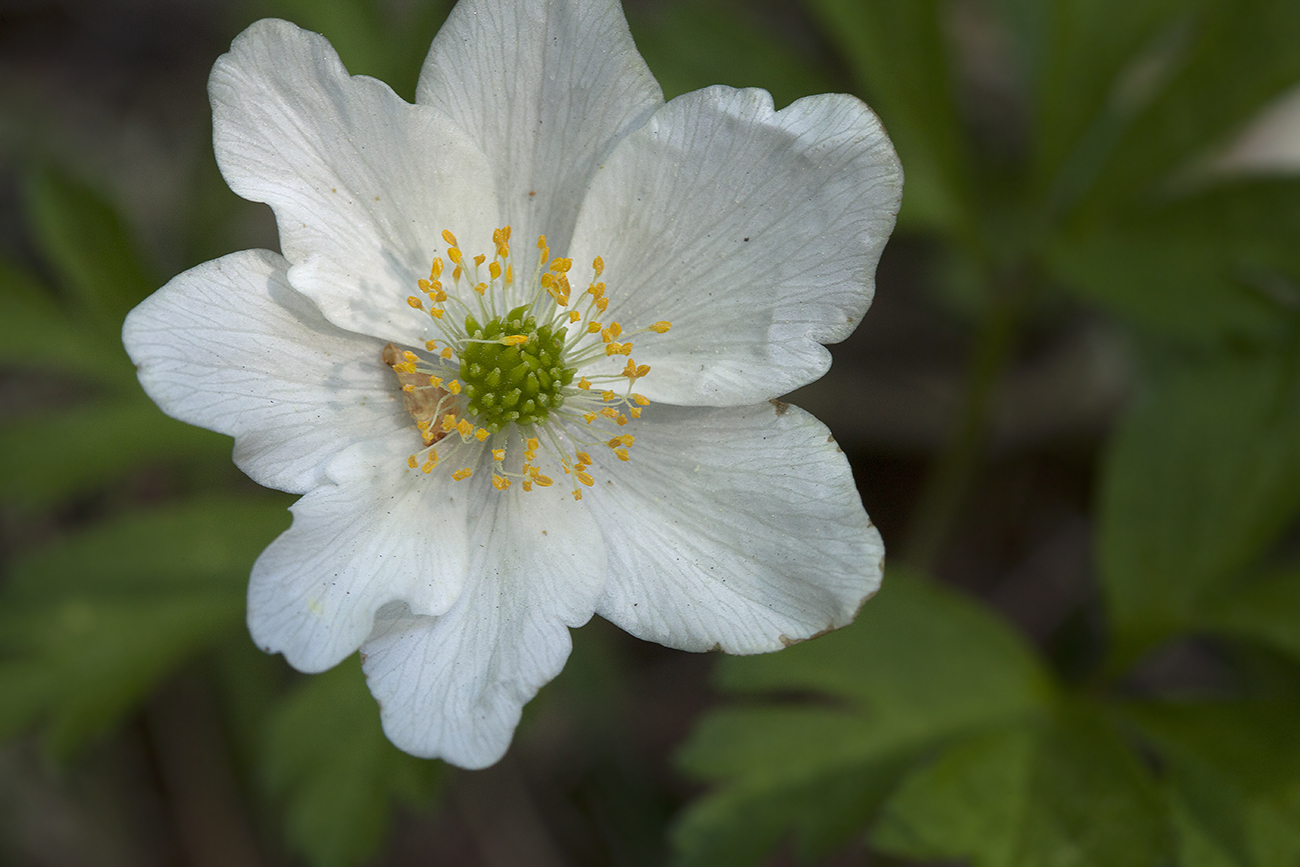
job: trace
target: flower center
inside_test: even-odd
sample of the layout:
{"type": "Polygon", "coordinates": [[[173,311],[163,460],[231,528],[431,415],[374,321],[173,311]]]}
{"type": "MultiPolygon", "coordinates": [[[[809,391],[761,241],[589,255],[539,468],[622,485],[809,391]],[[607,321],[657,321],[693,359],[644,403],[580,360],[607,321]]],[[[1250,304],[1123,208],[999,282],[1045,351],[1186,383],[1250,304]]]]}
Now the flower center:
{"type": "Polygon", "coordinates": [[[574,499],[582,499],[580,486],[594,485],[592,453],[604,446],[618,461],[628,461],[635,436],[624,429],[650,401],[630,390],[651,368],[630,358],[635,334],[668,332],[671,323],[661,321],[626,331],[618,321],[602,321],[609,305],[601,257],[592,261],[593,279],[585,291],[575,294],[568,277],[573,262],[566,258],[552,258],[544,236],[539,237],[537,262],[531,280],[516,286],[507,226],[493,232],[495,255],[490,263],[484,254],[467,261],[450,230],[442,233],[451,267],[450,286],[443,283],[444,259],[434,258],[428,279],[418,281],[424,297],[408,296],[407,305],[422,314],[429,337],[420,351],[402,350],[390,342],[381,359],[394,371],[403,392],[405,410],[415,419],[424,447],[407,458],[408,469],[431,474],[440,466],[451,465],[453,481],[468,479],[490,450],[493,488],[504,492],[517,480],[525,491],[555,483],[545,470],[569,476],[574,499]],[[624,368],[616,373],[581,370],[616,354],[628,357],[624,368]],[[522,445],[522,458],[507,456],[522,445]]]}
{"type": "Polygon", "coordinates": [[[547,422],[552,408],[559,409],[564,403],[563,389],[572,382],[578,368],[563,366],[566,329],[554,330],[550,323],[539,326],[529,304],[512,309],[505,317],[494,317],[481,327],[473,315],[465,317],[465,330],[468,340],[460,355],[460,377],[464,384],[467,414],[477,417],[479,425],[495,434],[509,423],[528,425],[547,422]]]}

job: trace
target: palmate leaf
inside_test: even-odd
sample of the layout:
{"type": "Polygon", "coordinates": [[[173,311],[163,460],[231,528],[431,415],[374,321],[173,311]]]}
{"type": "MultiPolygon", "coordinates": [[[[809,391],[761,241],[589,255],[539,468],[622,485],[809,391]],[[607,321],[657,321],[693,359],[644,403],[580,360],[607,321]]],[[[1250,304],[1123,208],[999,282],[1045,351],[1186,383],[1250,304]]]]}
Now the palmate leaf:
{"type": "Polygon", "coordinates": [[[975,605],[938,586],[892,573],[880,595],[866,606],[855,625],[776,655],[722,660],[719,683],[728,692],[752,694],[793,693],[824,695],[830,704],[795,707],[768,704],[753,709],[724,711],[707,717],[679,757],[688,773],[716,784],[718,789],[695,804],[680,821],[673,836],[681,864],[750,864],[789,836],[806,856],[826,852],[867,827],[881,800],[916,757],[965,732],[1034,715],[1048,706],[1054,688],[1032,651],[1006,626],[975,605]]]}
{"type": "Polygon", "coordinates": [[[255,500],[211,499],[113,519],[14,562],[0,602],[0,737],[34,726],[44,729],[48,746],[56,753],[66,753],[113,725],[138,704],[164,676],[195,654],[243,628],[245,587],[253,559],[288,523],[285,499],[270,497],[255,500]]]}
{"type": "Polygon", "coordinates": [[[968,736],[944,749],[937,757],[908,776],[887,804],[872,837],[873,845],[886,852],[918,859],[962,858],[977,867],[1037,867],[1041,865],[1076,865],[1086,867],[1157,867],[1168,863],[1171,852],[1163,805],[1154,782],[1116,732],[1087,707],[1065,706],[1054,716],[968,736]]]}
{"type": "Polygon", "coordinates": [[[1250,566],[1293,518],[1300,503],[1300,393],[1296,389],[1294,362],[1281,352],[1237,357],[1223,355],[1179,371],[1159,384],[1121,423],[1104,460],[1098,547],[1100,572],[1108,602],[1113,640],[1112,670],[1118,671],[1155,644],[1196,625],[1200,606],[1250,566]]]}
{"type": "Polygon", "coordinates": [[[306,679],[274,709],[261,762],[264,780],[273,798],[285,806],[285,832],[291,845],[315,867],[347,867],[369,861],[382,842],[390,822],[394,803],[416,803],[428,800],[436,792],[443,768],[442,763],[410,757],[393,746],[381,731],[377,706],[366,688],[359,662],[353,657],[329,672],[306,679]]]}
{"type": "Polygon", "coordinates": [[[1167,774],[1168,796],[1173,808],[1181,862],[1188,867],[1282,867],[1300,862],[1300,744],[1294,735],[1300,728],[1300,703],[1293,699],[1190,703],[1155,702],[1124,706],[1122,715],[1139,730],[1159,756],[1167,774]]]}

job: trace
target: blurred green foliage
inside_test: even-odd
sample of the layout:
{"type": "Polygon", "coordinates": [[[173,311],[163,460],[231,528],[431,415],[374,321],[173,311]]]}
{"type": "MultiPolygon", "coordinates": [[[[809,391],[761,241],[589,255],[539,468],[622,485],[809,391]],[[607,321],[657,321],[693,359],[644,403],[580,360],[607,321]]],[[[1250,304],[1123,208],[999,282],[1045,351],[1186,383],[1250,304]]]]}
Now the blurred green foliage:
{"type": "MultiPolygon", "coordinates": [[[[823,42],[811,49],[790,41],[738,0],[665,0],[628,9],[639,45],[669,96],[715,82],[768,88],[779,106],[810,92],[851,88],[879,111],[908,173],[899,234],[926,240],[960,288],[976,341],[966,431],[940,459],[917,520],[933,522],[852,627],[770,657],[721,660],[716,679],[728,702],[704,716],[679,754],[680,769],[709,788],[679,815],[670,839],[680,865],[755,865],[784,846],[810,861],[857,841],[892,859],[960,859],[981,867],[1053,865],[1271,867],[1300,863],[1300,579],[1294,544],[1300,491],[1300,180],[1216,175],[1209,160],[1259,109],[1300,79],[1300,5],[1280,0],[806,0],[823,42]],[[1026,321],[1066,304],[1107,319],[1131,344],[1141,382],[1102,450],[1093,522],[1104,645],[1080,661],[1034,647],[985,604],[926,577],[979,450],[989,396],[1026,321]],[[1001,42],[1018,110],[992,127],[980,120],[954,15],[974,9],[1001,42]],[[1150,655],[1187,641],[1210,642],[1232,675],[1213,695],[1151,690],[1134,678],[1150,655]]],[[[241,614],[248,571],[259,551],[287,525],[287,498],[253,490],[229,470],[229,440],[167,419],[142,395],[118,339],[123,315],[164,278],[140,251],[129,215],[65,166],[34,162],[23,189],[33,263],[0,260],[0,365],[37,381],[47,398],[0,419],[0,502],[46,532],[6,565],[0,589],[0,737],[36,732],[51,756],[73,759],[151,703],[169,678],[201,676],[220,699],[245,792],[292,850],[315,866],[364,864],[382,844],[394,805],[425,802],[439,790],[440,766],[403,756],[386,741],[355,662],[306,681],[250,649],[241,614]],[[66,518],[71,503],[91,517],[66,518]]],[[[326,33],[352,71],[377,76],[412,98],[421,59],[449,4],[269,0],[249,3],[247,20],[273,13],[326,33]]],[[[232,197],[196,188],[195,246],[212,247],[232,197]]],[[[578,656],[601,674],[584,681],[616,694],[617,663],[578,656]]]]}

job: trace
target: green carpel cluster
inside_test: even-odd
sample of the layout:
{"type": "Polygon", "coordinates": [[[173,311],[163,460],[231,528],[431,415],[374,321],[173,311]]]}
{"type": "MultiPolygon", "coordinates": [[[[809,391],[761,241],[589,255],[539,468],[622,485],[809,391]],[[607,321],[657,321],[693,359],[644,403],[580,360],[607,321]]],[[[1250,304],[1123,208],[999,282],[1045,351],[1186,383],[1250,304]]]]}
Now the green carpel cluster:
{"type": "Polygon", "coordinates": [[[563,349],[568,329],[553,330],[549,324],[538,327],[534,316],[528,315],[532,305],[524,305],[480,325],[472,315],[465,320],[466,335],[474,342],[468,342],[460,353],[460,378],[468,400],[467,413],[476,419],[479,426],[494,434],[510,422],[523,425],[546,422],[550,411],[563,405],[562,389],[572,382],[577,369],[563,366],[563,349]],[[518,345],[504,345],[501,338],[525,335],[528,340],[518,345]]]}

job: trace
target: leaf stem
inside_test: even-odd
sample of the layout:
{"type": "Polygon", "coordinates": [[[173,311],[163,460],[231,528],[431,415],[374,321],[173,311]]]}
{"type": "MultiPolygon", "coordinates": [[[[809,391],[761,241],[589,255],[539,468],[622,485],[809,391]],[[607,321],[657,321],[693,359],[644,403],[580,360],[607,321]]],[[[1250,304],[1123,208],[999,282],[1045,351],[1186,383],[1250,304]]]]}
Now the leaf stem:
{"type": "Polygon", "coordinates": [[[931,465],[903,552],[903,562],[912,568],[931,573],[937,566],[969,489],[983,461],[987,443],[989,415],[993,398],[1015,348],[1017,334],[1026,309],[1032,283],[1027,277],[1026,269],[1020,268],[1001,278],[995,272],[988,275],[988,302],[977,332],[960,415],[950,440],[931,465]]]}

